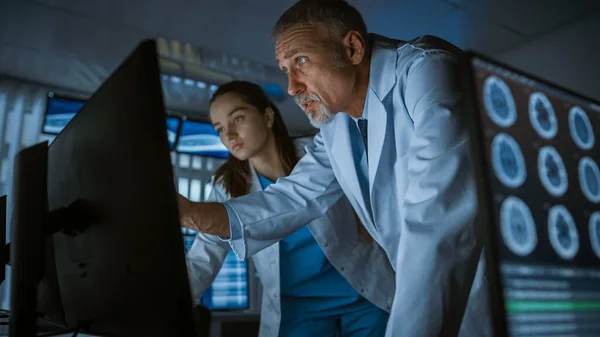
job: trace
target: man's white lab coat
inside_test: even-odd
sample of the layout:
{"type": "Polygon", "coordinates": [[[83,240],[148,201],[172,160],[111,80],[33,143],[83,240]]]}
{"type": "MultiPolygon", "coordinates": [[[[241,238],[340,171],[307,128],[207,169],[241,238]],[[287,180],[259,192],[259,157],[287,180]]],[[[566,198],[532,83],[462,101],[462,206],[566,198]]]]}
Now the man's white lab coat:
{"type": "Polygon", "coordinates": [[[368,209],[360,187],[351,145],[350,132],[356,125],[349,115],[340,112],[331,123],[321,129],[315,140],[290,176],[281,179],[266,190],[228,201],[226,206],[230,215],[232,239],[230,243],[238,257],[243,258],[293,232],[306,223],[322,215],[345,194],[372,236],[384,249],[396,273],[395,295],[386,336],[457,336],[479,337],[487,335],[489,315],[483,272],[477,271],[481,254],[481,244],[476,236],[475,227],[478,203],[469,140],[457,73],[459,50],[445,41],[428,35],[405,43],[374,36],[370,75],[366,108],[368,112],[368,180],[372,214],[368,209]]]}

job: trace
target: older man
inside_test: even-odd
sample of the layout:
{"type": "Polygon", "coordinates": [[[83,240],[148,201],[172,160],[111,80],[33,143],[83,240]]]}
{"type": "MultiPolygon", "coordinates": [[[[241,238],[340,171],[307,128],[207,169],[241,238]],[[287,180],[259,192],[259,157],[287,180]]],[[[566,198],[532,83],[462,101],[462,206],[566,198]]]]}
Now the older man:
{"type": "Polygon", "coordinates": [[[475,234],[477,207],[475,182],[457,77],[457,61],[461,50],[438,38],[427,36],[404,42],[367,34],[366,26],[359,12],[344,0],[301,0],[281,16],[274,29],[276,59],[280,68],[288,77],[288,91],[320,132],[292,173],[265,190],[223,203],[193,203],[180,198],[181,219],[185,226],[227,238],[238,257],[245,258],[265,246],[283,238],[308,222],[324,214],[342,195],[346,195],[373,238],[384,248],[396,272],[396,291],[386,335],[391,336],[457,336],[486,336],[487,311],[482,272],[477,270],[482,248],[475,234]]]}

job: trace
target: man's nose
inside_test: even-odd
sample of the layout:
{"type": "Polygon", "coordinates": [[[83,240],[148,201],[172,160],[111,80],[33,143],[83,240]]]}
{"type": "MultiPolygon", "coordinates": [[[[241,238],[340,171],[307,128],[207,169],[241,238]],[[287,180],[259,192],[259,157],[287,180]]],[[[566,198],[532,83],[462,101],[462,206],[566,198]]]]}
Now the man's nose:
{"type": "Polygon", "coordinates": [[[301,81],[300,82],[297,76],[296,76],[294,72],[290,71],[288,75],[288,94],[292,96],[296,96],[297,94],[305,89],[305,87],[301,81]]]}

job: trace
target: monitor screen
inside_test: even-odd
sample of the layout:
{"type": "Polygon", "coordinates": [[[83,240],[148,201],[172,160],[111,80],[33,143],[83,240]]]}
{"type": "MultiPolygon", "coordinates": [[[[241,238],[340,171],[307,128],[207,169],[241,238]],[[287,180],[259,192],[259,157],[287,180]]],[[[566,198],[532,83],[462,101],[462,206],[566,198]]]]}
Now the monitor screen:
{"type": "Polygon", "coordinates": [[[86,102],[82,100],[56,95],[54,92],[49,92],[48,95],[44,120],[42,128],[42,132],[48,134],[58,134],[64,128],[83,106],[86,102]]]}
{"type": "MultiPolygon", "coordinates": [[[[52,92],[48,92],[48,97],[45,117],[42,129],[42,133],[58,135],[63,129],[79,111],[84,105],[86,101],[58,95],[52,92]]],[[[180,123],[179,117],[169,116],[166,120],[169,145],[170,150],[173,150],[177,138],[177,134],[180,123]]]]}
{"type": "Polygon", "coordinates": [[[176,148],[177,152],[189,154],[222,158],[227,158],[229,154],[227,148],[223,145],[217,132],[216,132],[211,124],[188,120],[183,120],[181,128],[179,138],[176,148]]]}
{"type": "Polygon", "coordinates": [[[259,84],[265,93],[268,97],[275,101],[281,101],[285,100],[286,96],[286,94],[281,88],[279,85],[272,83],[259,83],[259,84]]]}
{"type": "MultiPolygon", "coordinates": [[[[212,310],[236,310],[247,309],[249,304],[248,287],[248,266],[246,261],[239,261],[231,250],[226,257],[222,267],[210,287],[204,293],[201,299],[202,304],[212,310]]],[[[186,254],[192,246],[197,233],[188,229],[184,233],[184,242],[186,254]]]]}
{"type": "Polygon", "coordinates": [[[497,271],[508,336],[600,336],[600,143],[600,106],[565,90],[484,59],[473,56],[470,61],[471,77],[479,138],[477,142],[483,167],[480,183],[487,186],[486,200],[491,221],[496,273],[497,271]]]}
{"type": "Polygon", "coordinates": [[[175,143],[176,142],[179,128],[180,124],[180,118],[170,116],[166,118],[167,129],[167,133],[169,145],[169,149],[173,151],[175,143]]]}

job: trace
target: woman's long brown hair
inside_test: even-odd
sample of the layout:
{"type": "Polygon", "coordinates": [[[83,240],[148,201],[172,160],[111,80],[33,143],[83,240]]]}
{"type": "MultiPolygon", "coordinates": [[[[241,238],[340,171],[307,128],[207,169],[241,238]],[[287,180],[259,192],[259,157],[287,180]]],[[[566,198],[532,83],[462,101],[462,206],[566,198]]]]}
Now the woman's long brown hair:
{"type": "MultiPolygon", "coordinates": [[[[271,108],[274,113],[274,118],[271,130],[275,139],[275,142],[283,170],[285,175],[289,175],[299,160],[293,140],[290,136],[278,109],[270,100],[259,85],[246,81],[233,81],[220,86],[213,95],[210,101],[210,105],[217,99],[225,94],[232,93],[236,95],[246,103],[256,108],[258,112],[264,113],[267,108],[271,108]]],[[[223,186],[226,192],[233,198],[248,194],[250,191],[250,186],[251,178],[248,160],[240,160],[230,155],[225,163],[218,168],[215,172],[215,182],[220,182],[223,186]]]]}

